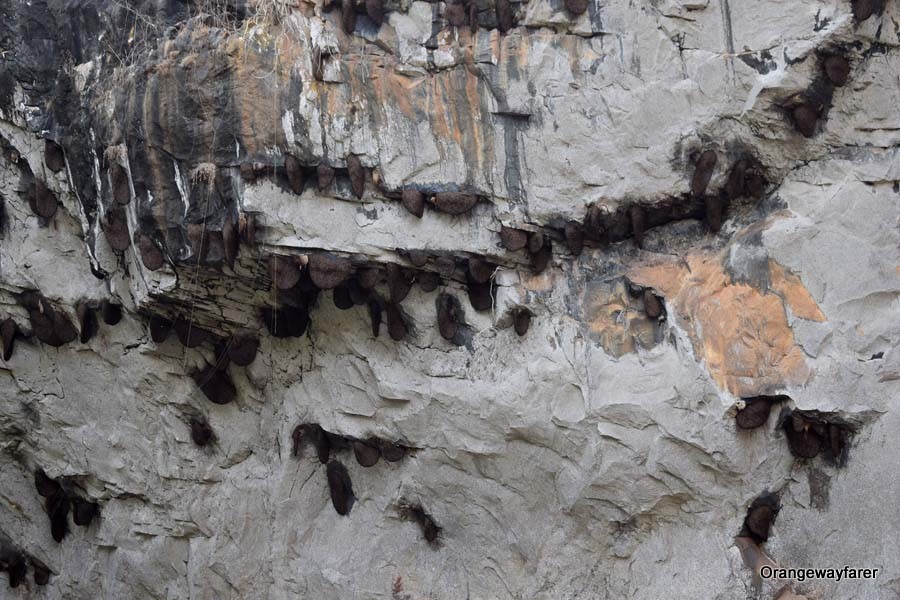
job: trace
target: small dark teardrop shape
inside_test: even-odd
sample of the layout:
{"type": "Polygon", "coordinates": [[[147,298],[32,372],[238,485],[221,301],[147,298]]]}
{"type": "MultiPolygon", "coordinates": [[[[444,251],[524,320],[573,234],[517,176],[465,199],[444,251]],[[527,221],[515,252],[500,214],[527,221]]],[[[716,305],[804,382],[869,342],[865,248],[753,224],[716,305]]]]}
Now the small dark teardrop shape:
{"type": "Polygon", "coordinates": [[[412,286],[414,278],[411,272],[393,263],[386,266],[389,291],[389,297],[391,302],[396,304],[402,302],[406,297],[412,286]]]}
{"type": "Polygon", "coordinates": [[[227,349],[229,359],[237,366],[247,366],[253,362],[257,353],[259,345],[259,339],[255,332],[245,330],[236,332],[231,337],[227,349]]]}
{"type": "Polygon", "coordinates": [[[392,340],[399,341],[406,337],[408,332],[408,328],[402,313],[396,305],[389,302],[386,306],[388,328],[388,332],[392,340]]]}
{"type": "Polygon", "coordinates": [[[362,441],[357,440],[353,442],[354,455],[359,465],[366,467],[370,467],[375,465],[379,460],[381,455],[378,447],[362,441]]]}
{"type": "Polygon", "coordinates": [[[819,454],[820,448],[820,441],[819,437],[813,429],[808,425],[804,423],[798,432],[795,427],[789,426],[784,429],[788,440],[788,445],[791,452],[796,456],[802,458],[813,458],[819,454]]]}
{"type": "Polygon", "coordinates": [[[40,180],[36,180],[29,195],[29,203],[30,207],[35,214],[45,219],[51,219],[56,213],[58,206],[58,202],[54,193],[48,188],[44,182],[40,180]]]}
{"type": "Polygon", "coordinates": [[[539,231],[535,232],[531,232],[528,237],[527,247],[530,254],[534,254],[540,251],[540,249],[544,246],[545,240],[543,233],[539,231]]]}
{"type": "Polygon", "coordinates": [[[213,432],[209,424],[204,420],[195,417],[190,419],[190,428],[192,441],[197,445],[204,448],[213,439],[213,432]]]}
{"type": "Polygon", "coordinates": [[[407,257],[414,266],[420,268],[426,265],[428,261],[428,253],[424,251],[420,250],[410,250],[406,252],[407,257]]]}
{"type": "Polygon", "coordinates": [[[8,361],[11,357],[14,350],[15,338],[17,337],[18,327],[15,321],[11,318],[6,318],[0,325],[0,338],[2,338],[3,352],[3,360],[8,361]]]}
{"type": "Polygon", "coordinates": [[[289,155],[285,159],[285,170],[291,190],[294,194],[301,195],[303,191],[305,179],[303,167],[297,158],[289,155]]]}
{"type": "Polygon", "coordinates": [[[49,569],[43,565],[33,564],[33,579],[36,585],[42,586],[47,585],[49,581],[50,573],[49,569]]]}
{"type": "Polygon", "coordinates": [[[365,2],[366,12],[369,18],[379,27],[383,24],[384,16],[384,11],[383,0],[366,0],[365,2]]]}
{"type": "Polygon", "coordinates": [[[460,27],[464,25],[466,21],[466,12],[465,7],[461,4],[445,4],[444,17],[452,27],[460,27]]]}
{"type": "Polygon", "coordinates": [[[644,311],[648,318],[655,319],[662,315],[663,311],[663,305],[659,298],[649,289],[645,289],[643,295],[644,311]]]}
{"type": "Polygon", "coordinates": [[[834,55],[826,58],[824,62],[824,68],[827,76],[832,83],[837,87],[843,87],[847,82],[849,77],[850,65],[846,57],[838,55],[834,55]]]}
{"type": "Polygon", "coordinates": [[[70,508],[70,501],[63,490],[61,489],[47,499],[47,513],[51,522],[51,534],[53,538],[57,543],[61,543],[69,531],[68,520],[68,515],[70,508]]]}
{"type": "Polygon", "coordinates": [[[767,540],[769,536],[770,528],[775,518],[775,513],[771,507],[763,505],[752,509],[747,516],[746,520],[746,524],[749,530],[756,536],[763,541],[767,540]]]}
{"type": "Polygon", "coordinates": [[[564,2],[567,12],[574,16],[578,16],[582,14],[587,10],[588,6],[588,0],[566,0],[564,2]]]}
{"type": "Polygon", "coordinates": [[[150,317],[149,324],[150,336],[153,341],[158,344],[164,342],[168,337],[172,329],[173,325],[172,321],[160,315],[155,314],[150,317]]]}
{"type": "Polygon", "coordinates": [[[434,195],[433,202],[435,207],[442,212],[452,215],[460,215],[469,211],[477,204],[478,198],[476,195],[457,192],[440,192],[434,195]]]}
{"type": "Polygon", "coordinates": [[[441,282],[441,278],[437,273],[431,272],[422,272],[416,277],[422,290],[426,292],[431,292],[439,286],[441,282]]]}
{"type": "Polygon", "coordinates": [[[350,291],[347,284],[341,284],[334,288],[332,292],[333,301],[336,307],[341,310],[348,310],[354,306],[354,302],[350,295],[350,291]]]}
{"type": "Polygon", "coordinates": [[[387,462],[398,462],[404,458],[407,450],[405,446],[399,444],[387,442],[383,442],[381,446],[381,453],[387,462]]]}
{"type": "Polygon", "coordinates": [[[839,427],[839,426],[832,423],[828,425],[828,434],[829,448],[832,460],[840,464],[843,459],[846,446],[846,432],[839,427]]]}
{"type": "Polygon", "coordinates": [[[270,267],[273,280],[277,289],[282,290],[287,290],[292,288],[299,282],[301,275],[301,269],[294,257],[274,255],[270,257],[270,267]]]}
{"type": "Polygon", "coordinates": [[[468,260],[468,268],[469,274],[472,280],[478,283],[485,283],[489,281],[493,275],[496,268],[496,265],[478,257],[473,257],[468,260]]]}
{"type": "Polygon", "coordinates": [[[419,190],[411,188],[406,188],[402,190],[401,203],[408,212],[418,218],[422,218],[424,211],[424,194],[419,190]]]}
{"type": "Polygon", "coordinates": [[[78,498],[73,501],[73,520],[77,525],[86,527],[90,525],[99,512],[99,506],[95,503],[79,498],[78,498]]]}
{"type": "Polygon", "coordinates": [[[365,171],[358,156],[352,154],[347,157],[347,162],[348,174],[350,179],[352,191],[357,198],[362,198],[364,192],[365,182],[365,171]]]}
{"type": "Polygon", "coordinates": [[[540,247],[536,253],[532,253],[530,257],[531,269],[534,274],[538,274],[544,271],[549,264],[550,260],[552,257],[552,247],[550,241],[546,239],[546,242],[540,247]]]}
{"type": "Polygon", "coordinates": [[[318,189],[320,192],[325,190],[333,183],[335,176],[335,171],[333,167],[321,164],[316,167],[317,169],[318,189]]]}
{"type": "Polygon", "coordinates": [[[329,253],[317,253],[309,255],[308,265],[309,275],[312,281],[319,289],[332,289],[346,280],[352,273],[352,264],[350,260],[346,258],[336,256],[329,253]]]}
{"type": "Polygon", "coordinates": [[[360,306],[366,305],[371,295],[371,291],[360,286],[358,280],[354,278],[351,278],[346,285],[351,302],[355,305],[360,306]]]}
{"type": "Polygon", "coordinates": [[[740,198],[746,195],[745,184],[745,179],[748,165],[746,160],[740,159],[732,167],[727,179],[725,189],[727,198],[734,199],[740,198]]]}
{"type": "Polygon", "coordinates": [[[322,464],[327,464],[331,451],[331,447],[329,439],[324,430],[316,424],[315,429],[310,429],[309,433],[316,450],[317,457],[322,464]]]}
{"type": "Polygon", "coordinates": [[[129,248],[131,244],[131,237],[129,231],[125,210],[120,206],[116,206],[107,211],[104,221],[106,226],[105,231],[108,243],[113,250],[117,252],[122,252],[129,248]]]}
{"type": "Polygon", "coordinates": [[[131,199],[131,192],[129,184],[128,175],[125,169],[116,162],[111,162],[109,170],[112,196],[115,203],[119,205],[128,205],[131,199]]]}
{"type": "Polygon", "coordinates": [[[518,336],[524,336],[527,332],[529,328],[532,316],[532,314],[528,309],[520,308],[514,313],[514,329],[518,336]]]}
{"type": "Polygon", "coordinates": [[[140,254],[142,263],[146,269],[152,272],[161,268],[165,263],[165,258],[161,249],[155,244],[150,236],[140,233],[138,236],[138,247],[140,254]]]}
{"type": "Polygon", "coordinates": [[[76,313],[79,320],[80,338],[80,343],[85,344],[96,334],[98,328],[98,324],[95,311],[87,302],[81,302],[76,308],[76,313]]]}
{"type": "Polygon", "coordinates": [[[642,207],[638,205],[634,205],[629,209],[632,227],[632,231],[636,246],[640,249],[642,247],[645,224],[644,212],[642,207]]]}
{"type": "Polygon", "coordinates": [[[301,456],[302,450],[302,446],[304,439],[304,425],[297,425],[292,432],[292,455],[294,458],[301,456]]]}
{"type": "Polygon", "coordinates": [[[697,161],[693,175],[691,185],[691,193],[696,198],[701,197],[705,192],[708,185],[717,162],[717,154],[712,150],[706,150],[700,156],[697,161]]]}
{"type": "Polygon", "coordinates": [[[333,460],[328,463],[326,470],[327,479],[332,503],[334,508],[339,515],[345,516],[349,513],[355,500],[349,474],[343,464],[335,460],[333,460]]]}
{"type": "Polygon", "coordinates": [[[708,195],[704,199],[706,222],[711,232],[715,233],[719,231],[722,225],[723,213],[723,202],[718,196],[708,195]]]}
{"type": "Polygon", "coordinates": [[[42,497],[49,497],[56,493],[61,491],[61,487],[59,483],[47,476],[43,469],[38,468],[34,474],[34,480],[36,489],[42,497]]]}
{"type": "Polygon", "coordinates": [[[215,404],[224,405],[233,401],[236,396],[236,390],[227,372],[217,369],[213,366],[208,366],[194,374],[193,378],[200,389],[209,400],[215,404]]]}
{"type": "Polygon", "coordinates": [[[880,14],[884,9],[884,0],[852,0],[851,4],[854,18],[859,22],[865,21],[873,15],[876,14],[880,14]]]}
{"type": "Polygon", "coordinates": [[[357,277],[360,287],[367,290],[371,290],[377,285],[380,275],[378,269],[372,268],[360,268],[357,272],[357,277]]]}
{"type": "Polygon", "coordinates": [[[342,0],[342,25],[344,30],[348,35],[353,34],[356,26],[356,15],[355,0],[342,0]]]}
{"type": "Polygon", "coordinates": [[[737,427],[747,430],[758,428],[766,423],[770,414],[772,403],[768,397],[759,397],[753,398],[745,399],[745,407],[737,412],[735,419],[737,427]]]}
{"type": "Polygon", "coordinates": [[[427,542],[432,543],[437,539],[439,530],[435,523],[429,519],[425,524],[423,528],[423,535],[427,542]]]}
{"type": "Polygon", "coordinates": [[[792,116],[797,130],[805,137],[812,138],[815,134],[818,117],[817,112],[810,106],[806,104],[801,104],[793,109],[792,116]]]}
{"type": "Polygon", "coordinates": [[[457,334],[458,326],[462,317],[461,308],[457,299],[453,296],[446,293],[441,293],[437,300],[437,312],[439,333],[445,340],[453,340],[457,334]]]}
{"type": "Polygon", "coordinates": [[[179,315],[174,322],[173,327],[181,344],[187,348],[194,348],[199,346],[210,337],[208,332],[194,324],[190,321],[179,315]]]}
{"type": "Polygon", "coordinates": [[[449,256],[440,256],[435,259],[435,266],[437,267],[439,274],[448,277],[452,276],[456,268],[455,260],[449,256]]]}
{"type": "Polygon", "coordinates": [[[261,309],[261,315],[264,323],[267,329],[272,336],[277,338],[300,337],[306,329],[308,321],[305,310],[300,309],[292,310],[285,308],[273,308],[266,306],[261,309]]]}
{"type": "Polygon", "coordinates": [[[10,557],[7,565],[6,566],[9,578],[9,588],[16,588],[27,578],[27,564],[24,555],[17,551],[14,556],[10,557]]]}
{"type": "Polygon", "coordinates": [[[49,169],[55,173],[61,171],[65,166],[65,161],[63,149],[59,144],[52,140],[46,138],[45,143],[45,163],[49,169]]]}
{"type": "Polygon", "coordinates": [[[509,251],[513,252],[523,249],[528,243],[528,232],[522,230],[504,226],[501,226],[500,236],[503,247],[509,251]]]}
{"type": "Polygon", "coordinates": [[[122,307],[120,304],[107,300],[103,300],[100,305],[100,309],[104,323],[111,326],[117,325],[122,320],[122,307]]]}
{"type": "Polygon", "coordinates": [[[62,311],[56,310],[52,312],[52,317],[55,334],[61,345],[74,341],[78,335],[74,326],[62,311]]]}
{"type": "Polygon", "coordinates": [[[496,0],[495,8],[498,27],[501,33],[505,33],[512,29],[514,24],[513,20],[512,9],[509,0],[496,0]]]}
{"type": "Polygon", "coordinates": [[[473,308],[478,312],[490,309],[493,305],[494,299],[494,294],[493,287],[491,282],[480,284],[471,280],[467,282],[467,290],[470,302],[473,308]]]}
{"type": "Polygon", "coordinates": [[[371,322],[373,336],[377,338],[380,332],[380,327],[382,319],[382,313],[383,307],[380,300],[373,298],[368,303],[368,309],[371,322]]]}
{"type": "Polygon", "coordinates": [[[574,256],[580,256],[583,250],[584,244],[584,236],[582,228],[580,224],[574,221],[570,221],[566,224],[564,232],[568,248],[574,256]]]}
{"type": "Polygon", "coordinates": [[[234,265],[241,250],[241,239],[238,228],[230,214],[222,225],[222,246],[225,253],[225,264],[227,264],[229,269],[234,270],[234,265]]]}

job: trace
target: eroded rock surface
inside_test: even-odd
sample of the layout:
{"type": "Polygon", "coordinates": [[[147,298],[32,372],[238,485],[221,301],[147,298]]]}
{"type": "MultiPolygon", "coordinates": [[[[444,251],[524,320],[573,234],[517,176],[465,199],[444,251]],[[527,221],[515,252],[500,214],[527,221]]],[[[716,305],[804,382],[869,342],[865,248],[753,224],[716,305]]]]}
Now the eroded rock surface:
{"type": "Polygon", "coordinates": [[[512,598],[900,598],[896,517],[900,379],[900,105],[897,1],[723,2],[665,0],[398,2],[251,0],[46,0],[0,5],[0,335],[0,559],[2,596],[14,598],[512,598]],[[881,568],[876,581],[765,582],[756,575],[760,566],[881,568]],[[737,414],[762,397],[770,410],[737,414]]]}

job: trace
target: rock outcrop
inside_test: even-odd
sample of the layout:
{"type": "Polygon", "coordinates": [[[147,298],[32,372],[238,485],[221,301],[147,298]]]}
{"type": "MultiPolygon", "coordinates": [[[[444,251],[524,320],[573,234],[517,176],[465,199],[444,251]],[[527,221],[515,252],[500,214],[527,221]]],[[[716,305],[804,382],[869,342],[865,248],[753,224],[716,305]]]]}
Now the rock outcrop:
{"type": "Polygon", "coordinates": [[[900,533],[890,500],[900,496],[892,462],[900,447],[900,414],[890,406],[900,394],[900,114],[899,2],[861,0],[808,3],[656,0],[553,1],[39,0],[0,5],[0,563],[4,598],[473,598],[900,598],[900,566],[888,546],[900,533]],[[761,566],[880,568],[876,580],[767,581],[758,576],[761,566]]]}

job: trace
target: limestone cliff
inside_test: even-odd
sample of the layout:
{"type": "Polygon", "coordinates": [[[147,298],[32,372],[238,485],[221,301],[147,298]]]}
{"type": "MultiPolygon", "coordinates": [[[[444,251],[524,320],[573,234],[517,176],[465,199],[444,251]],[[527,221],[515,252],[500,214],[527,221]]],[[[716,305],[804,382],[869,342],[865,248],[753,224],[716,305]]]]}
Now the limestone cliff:
{"type": "Polygon", "coordinates": [[[1,598],[603,599],[900,598],[897,505],[900,414],[890,408],[900,395],[900,4],[895,0],[446,0],[4,0],[0,2],[0,537],[1,598]],[[761,581],[756,572],[764,564],[792,567],[878,567],[876,580],[761,581]]]}

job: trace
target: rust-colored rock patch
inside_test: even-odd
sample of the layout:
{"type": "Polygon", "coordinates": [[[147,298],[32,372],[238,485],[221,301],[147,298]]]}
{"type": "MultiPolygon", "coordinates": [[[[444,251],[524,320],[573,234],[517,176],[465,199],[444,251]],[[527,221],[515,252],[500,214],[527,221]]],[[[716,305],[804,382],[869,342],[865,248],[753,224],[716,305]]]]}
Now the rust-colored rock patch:
{"type": "Polygon", "coordinates": [[[788,321],[786,309],[790,309],[795,317],[821,322],[826,318],[799,278],[770,259],[770,289],[761,290],[744,283],[736,283],[726,271],[721,256],[693,255],[684,260],[639,267],[628,274],[635,284],[655,288],[674,305],[678,324],[689,333],[695,350],[719,386],[737,396],[750,396],[768,393],[772,389],[805,383],[811,375],[802,350],[796,342],[788,321]]]}
{"type": "Polygon", "coordinates": [[[591,333],[608,354],[617,357],[634,351],[639,347],[652,347],[656,341],[656,330],[654,324],[644,313],[642,298],[631,297],[623,280],[611,286],[600,284],[586,293],[585,310],[591,333]]]}

